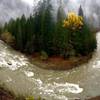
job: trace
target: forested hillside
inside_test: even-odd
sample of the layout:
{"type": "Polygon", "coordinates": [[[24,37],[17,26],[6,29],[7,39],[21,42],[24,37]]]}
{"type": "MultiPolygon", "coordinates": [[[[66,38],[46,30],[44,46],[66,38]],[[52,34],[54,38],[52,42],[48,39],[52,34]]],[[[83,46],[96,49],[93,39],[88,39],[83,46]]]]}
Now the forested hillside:
{"type": "Polygon", "coordinates": [[[18,49],[24,52],[31,54],[37,52],[45,52],[48,56],[55,55],[60,55],[64,57],[65,58],[71,57],[72,56],[87,55],[92,52],[93,52],[96,47],[96,40],[95,36],[91,31],[88,26],[86,22],[83,10],[81,6],[80,7],[78,11],[78,16],[76,13],[72,12],[66,13],[63,7],[63,3],[61,1],[58,8],[57,13],[56,20],[55,20],[52,12],[54,11],[53,7],[50,0],[43,0],[43,2],[40,1],[37,8],[33,10],[33,14],[31,14],[29,18],[26,18],[24,14],[21,18],[17,18],[16,20],[11,19],[9,23],[6,23],[3,29],[2,30],[5,36],[6,33],[10,33],[15,41],[16,49],[18,49]]]}

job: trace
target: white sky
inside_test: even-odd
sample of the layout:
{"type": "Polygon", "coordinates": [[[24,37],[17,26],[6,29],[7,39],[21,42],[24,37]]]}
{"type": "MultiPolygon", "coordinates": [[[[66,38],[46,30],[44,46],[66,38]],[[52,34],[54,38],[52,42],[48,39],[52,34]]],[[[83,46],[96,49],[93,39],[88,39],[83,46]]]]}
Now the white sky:
{"type": "MultiPolygon", "coordinates": [[[[31,6],[37,4],[39,0],[21,0],[25,2],[31,6]]],[[[74,2],[72,3],[76,4],[81,0],[71,0],[73,1],[70,0],[70,2],[74,2]]]]}
{"type": "Polygon", "coordinates": [[[29,4],[29,5],[33,5],[33,0],[21,0],[23,1],[29,4]]]}
{"type": "Polygon", "coordinates": [[[36,3],[40,0],[21,0],[27,3],[32,6],[34,3],[35,2],[36,3]]]}

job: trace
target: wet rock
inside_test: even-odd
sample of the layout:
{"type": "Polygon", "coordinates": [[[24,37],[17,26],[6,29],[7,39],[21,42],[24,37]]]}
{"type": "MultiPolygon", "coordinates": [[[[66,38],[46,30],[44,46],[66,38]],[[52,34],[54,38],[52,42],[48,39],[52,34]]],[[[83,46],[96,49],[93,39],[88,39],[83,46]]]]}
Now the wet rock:
{"type": "Polygon", "coordinates": [[[7,62],[8,65],[12,65],[12,63],[11,62],[7,62]]]}

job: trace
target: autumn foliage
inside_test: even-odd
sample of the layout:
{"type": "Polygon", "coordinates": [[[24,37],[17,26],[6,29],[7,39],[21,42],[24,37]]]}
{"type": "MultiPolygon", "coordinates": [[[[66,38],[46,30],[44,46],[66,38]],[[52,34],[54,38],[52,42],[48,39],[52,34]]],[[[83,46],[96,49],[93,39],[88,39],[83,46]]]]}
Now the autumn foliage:
{"type": "Polygon", "coordinates": [[[73,12],[69,12],[67,17],[64,21],[63,23],[63,27],[73,30],[77,30],[82,28],[83,24],[83,17],[82,16],[78,16],[77,14],[73,12]]]}

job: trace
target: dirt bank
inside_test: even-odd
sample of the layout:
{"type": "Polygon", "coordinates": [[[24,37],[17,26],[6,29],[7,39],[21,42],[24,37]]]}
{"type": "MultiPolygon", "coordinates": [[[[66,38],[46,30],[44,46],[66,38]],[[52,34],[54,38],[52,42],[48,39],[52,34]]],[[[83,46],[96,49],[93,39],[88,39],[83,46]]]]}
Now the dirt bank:
{"type": "Polygon", "coordinates": [[[100,96],[95,97],[87,100],[100,100],[100,96]]]}
{"type": "Polygon", "coordinates": [[[90,58],[91,60],[92,54],[90,54],[87,56],[73,57],[69,59],[66,59],[66,60],[62,57],[55,56],[51,57],[50,57],[46,60],[40,60],[42,59],[38,56],[34,56],[30,58],[32,63],[35,65],[40,67],[41,68],[47,69],[51,70],[49,69],[54,70],[68,70],[78,66],[79,65],[86,63],[89,61],[90,58]]]}

